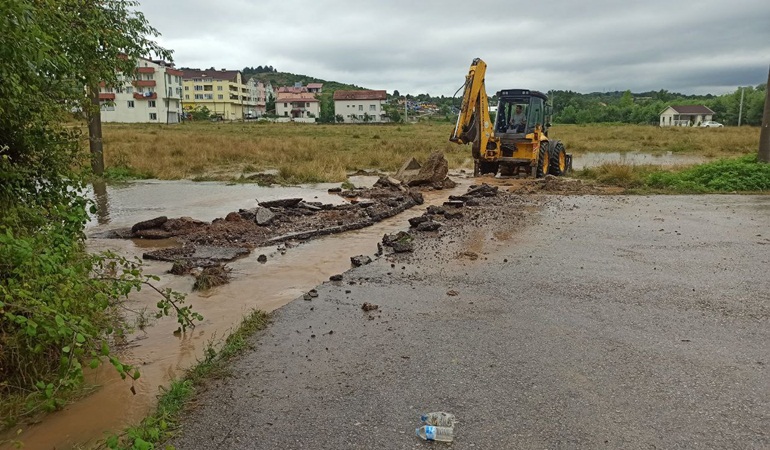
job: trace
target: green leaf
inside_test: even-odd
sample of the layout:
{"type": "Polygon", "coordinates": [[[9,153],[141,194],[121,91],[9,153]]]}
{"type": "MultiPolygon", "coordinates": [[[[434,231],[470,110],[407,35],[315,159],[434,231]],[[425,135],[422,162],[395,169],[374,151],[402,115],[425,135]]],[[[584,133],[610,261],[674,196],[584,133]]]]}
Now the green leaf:
{"type": "Polygon", "coordinates": [[[62,351],[62,352],[66,353],[70,353],[71,349],[70,346],[66,346],[61,349],[62,351]]]}

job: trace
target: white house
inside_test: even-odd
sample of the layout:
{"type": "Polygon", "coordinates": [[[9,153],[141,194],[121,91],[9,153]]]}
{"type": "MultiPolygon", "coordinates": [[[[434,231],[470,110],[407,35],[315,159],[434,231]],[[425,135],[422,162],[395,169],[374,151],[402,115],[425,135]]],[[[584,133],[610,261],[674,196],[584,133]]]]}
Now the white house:
{"type": "Polygon", "coordinates": [[[99,96],[102,112],[102,122],[149,123],[179,123],[182,113],[182,71],[174,69],[172,65],[164,61],[139,58],[137,62],[135,79],[124,78],[125,85],[114,87],[101,86],[99,96]]]}
{"type": "Polygon", "coordinates": [[[660,127],[677,126],[696,126],[705,121],[710,121],[715,113],[707,107],[702,105],[673,105],[668,107],[660,113],[660,127]]]}
{"type": "Polygon", "coordinates": [[[363,90],[347,91],[337,90],[333,94],[335,116],[342,116],[345,123],[352,123],[371,122],[375,123],[389,121],[383,107],[386,101],[387,95],[385,90],[363,90]]]}
{"type": "Polygon", "coordinates": [[[280,117],[290,117],[293,119],[313,119],[312,121],[320,115],[320,105],[319,101],[314,94],[304,92],[300,93],[282,92],[279,91],[276,99],[276,114],[280,117]]]}

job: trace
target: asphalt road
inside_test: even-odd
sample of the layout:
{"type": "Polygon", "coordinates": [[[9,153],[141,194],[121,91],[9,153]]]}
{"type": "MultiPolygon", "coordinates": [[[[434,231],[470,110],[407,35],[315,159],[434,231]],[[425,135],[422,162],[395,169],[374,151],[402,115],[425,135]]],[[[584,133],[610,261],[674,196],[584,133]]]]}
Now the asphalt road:
{"type": "Polygon", "coordinates": [[[551,197],[539,208],[534,200],[515,199],[465,215],[469,219],[420,238],[414,255],[384,258],[346,273],[344,282],[330,282],[318,287],[319,297],[311,301],[296,300],[275,312],[272,326],[254,338],[254,349],[233,364],[233,377],[212,382],[185,419],[179,436],[171,443],[181,449],[399,449],[422,447],[467,449],[676,448],[770,448],[770,196],[707,196],[603,197],[551,197]],[[453,444],[427,443],[414,436],[421,411],[450,411],[459,417],[453,444]],[[380,305],[377,311],[362,312],[364,301],[380,305]]]}

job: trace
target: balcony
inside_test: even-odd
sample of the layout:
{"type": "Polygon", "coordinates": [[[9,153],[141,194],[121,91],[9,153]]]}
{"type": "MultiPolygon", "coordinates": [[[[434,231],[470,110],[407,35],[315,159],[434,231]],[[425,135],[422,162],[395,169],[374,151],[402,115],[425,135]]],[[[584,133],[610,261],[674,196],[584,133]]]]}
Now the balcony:
{"type": "Polygon", "coordinates": [[[115,100],[116,96],[115,93],[100,93],[99,96],[99,100],[115,100]]]}
{"type": "Polygon", "coordinates": [[[139,93],[135,93],[134,92],[133,97],[138,100],[153,100],[157,99],[157,92],[153,92],[148,94],[139,93]]]}
{"type": "Polygon", "coordinates": [[[152,67],[141,67],[137,68],[137,73],[144,74],[153,74],[155,73],[155,69],[152,67]]]}
{"type": "Polygon", "coordinates": [[[154,80],[134,80],[133,84],[138,87],[155,87],[156,85],[156,81],[154,80]]]}

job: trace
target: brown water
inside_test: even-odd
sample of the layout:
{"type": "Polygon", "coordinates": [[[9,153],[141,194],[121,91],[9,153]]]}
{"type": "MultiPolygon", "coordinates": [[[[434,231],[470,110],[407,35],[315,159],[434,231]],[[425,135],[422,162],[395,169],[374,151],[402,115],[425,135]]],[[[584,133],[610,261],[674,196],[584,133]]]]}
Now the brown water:
{"type": "MultiPolygon", "coordinates": [[[[201,358],[208,344],[221,342],[249,311],[258,309],[269,312],[291,301],[329,278],[350,268],[350,255],[373,255],[383,234],[407,228],[407,218],[422,214],[429,204],[441,204],[448,195],[465,190],[470,182],[463,179],[455,190],[425,193],[426,203],[367,228],[310,241],[290,249],[283,256],[274,248],[258,248],[250,256],[230,263],[233,277],[231,282],[203,293],[191,292],[193,278],[168,275],[169,262],[145,261],[145,273],[162,276],[157,286],[189,293],[186,301],[204,316],[204,321],[187,333],[175,336],[176,322],[174,318],[163,318],[131,336],[121,356],[125,361],[138,366],[142,375],[134,384],[136,395],[131,394],[131,382],[120,379],[111,367],[103,366],[90,376],[90,381],[99,387],[94,393],[43,419],[41,423],[27,427],[16,439],[23,441],[27,449],[65,449],[84,444],[91,444],[111,433],[138,422],[151,411],[162,388],[201,358]],[[269,255],[265,264],[256,262],[259,254],[269,255]]],[[[110,187],[93,189],[101,211],[89,225],[89,232],[130,225],[138,221],[161,215],[175,217],[184,215],[206,220],[224,216],[230,211],[254,206],[255,194],[262,200],[294,196],[326,202],[341,202],[340,198],[326,193],[327,186],[296,188],[269,188],[247,185],[228,186],[214,183],[163,182],[143,182],[116,188],[110,187]]],[[[89,239],[89,247],[92,251],[113,250],[124,256],[139,256],[148,248],[172,245],[173,241],[122,240],[89,239]]],[[[131,296],[127,307],[137,310],[147,307],[150,312],[159,298],[147,289],[131,296]]]]}

